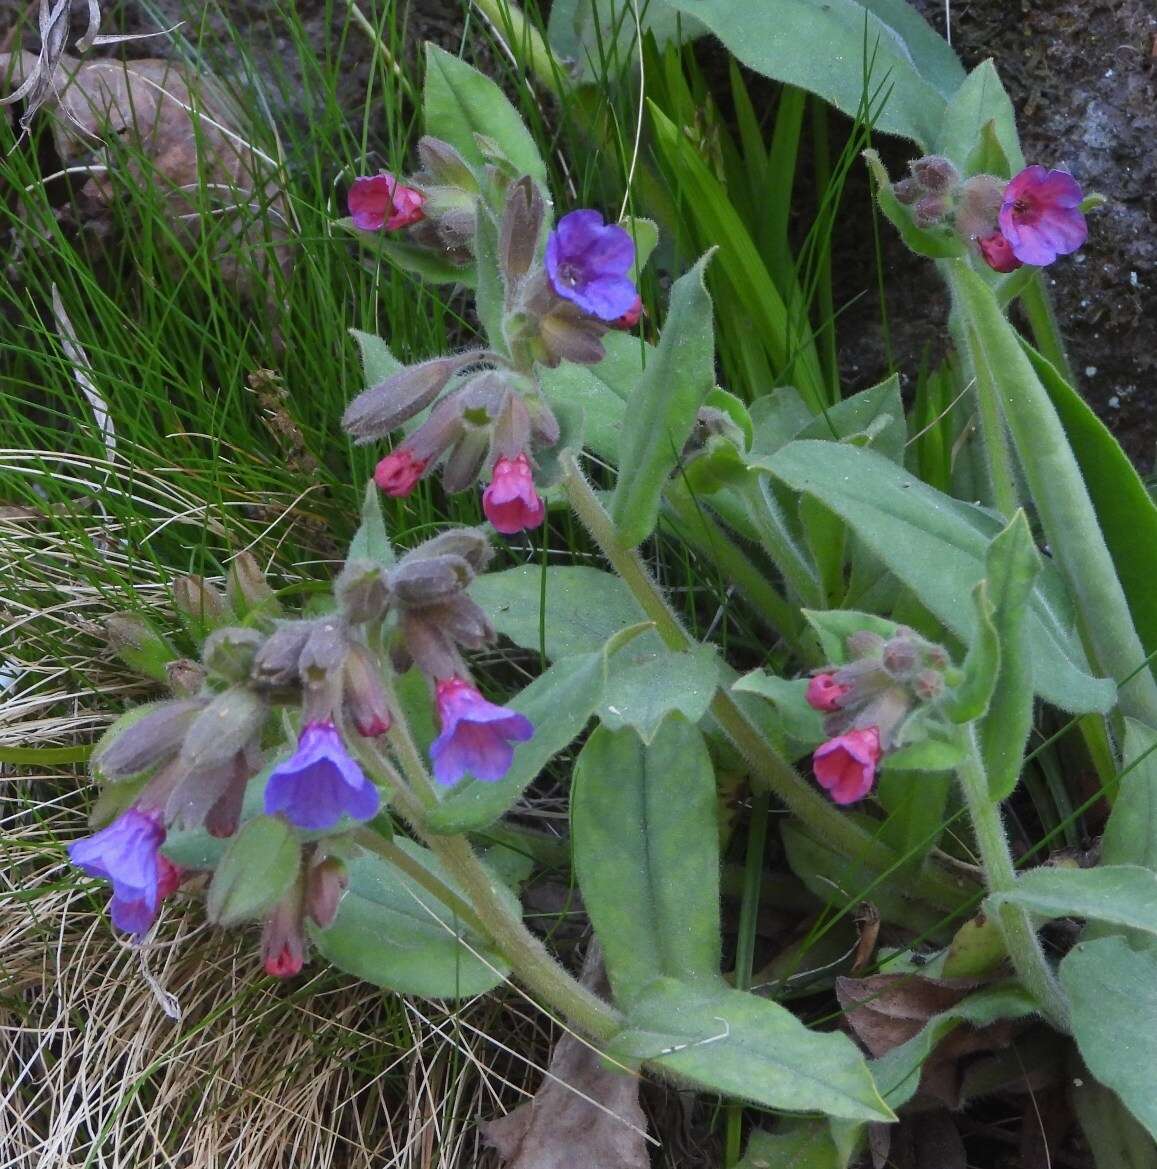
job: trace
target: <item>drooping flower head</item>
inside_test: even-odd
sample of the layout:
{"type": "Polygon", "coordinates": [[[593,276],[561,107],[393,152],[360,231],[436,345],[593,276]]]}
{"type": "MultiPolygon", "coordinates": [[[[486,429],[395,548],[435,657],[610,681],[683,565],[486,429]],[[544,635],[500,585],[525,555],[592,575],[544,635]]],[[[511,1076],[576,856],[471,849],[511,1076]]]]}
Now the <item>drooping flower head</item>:
{"type": "Polygon", "coordinates": [[[158,852],[167,835],[159,816],[130,807],[103,829],[67,846],[71,862],[87,874],[109,881],[114,889],[109,914],[116,928],[138,936],[145,935],[155,920],[160,903],[179,884],[180,872],[158,852]]]}
{"type": "Polygon", "coordinates": [[[456,675],[437,681],[436,702],[442,731],[430,748],[435,779],[449,786],[468,774],[480,780],[493,781],[501,779],[509,769],[513,758],[513,743],[528,741],[534,734],[533,725],[524,715],[489,702],[463,677],[456,675]]]}
{"type": "Polygon", "coordinates": [[[841,698],[849,692],[851,687],[838,681],[831,673],[823,673],[810,678],[804,699],[812,708],[820,712],[829,713],[839,709],[841,698]]]}
{"type": "Polygon", "coordinates": [[[377,175],[357,178],[351,186],[348,197],[349,210],[355,226],[364,231],[392,231],[413,225],[424,218],[423,207],[425,196],[419,191],[401,184],[392,174],[384,172],[377,175]]]}
{"type": "Polygon", "coordinates": [[[335,826],[343,815],[358,821],[365,821],[377,814],[380,800],[378,792],[346,749],[339,732],[333,722],[314,722],[305,724],[299,737],[297,749],[291,757],[274,768],[265,787],[264,810],[267,815],[283,814],[294,826],[307,831],[321,831],[335,826]]]}
{"type": "Polygon", "coordinates": [[[520,453],[512,459],[500,456],[494,465],[491,482],[483,493],[483,510],[496,531],[508,535],[541,526],[545,515],[545,506],[534,485],[530,463],[525,453],[520,453]]]}
{"type": "Polygon", "coordinates": [[[981,238],[976,241],[982,257],[988,266],[995,271],[1002,273],[1009,273],[1021,267],[1022,263],[1015,255],[1009,242],[999,230],[986,237],[981,238]]]}
{"type": "Polygon", "coordinates": [[[603,321],[614,322],[631,310],[639,293],[628,275],[635,259],[635,247],[630,235],[620,226],[604,223],[602,215],[596,210],[578,210],[563,216],[548,238],[545,256],[545,266],[552,287],[559,296],[571,301],[584,311],[603,321]]]}
{"type": "Polygon", "coordinates": [[[1050,265],[1058,256],[1072,253],[1083,245],[1087,237],[1087,224],[1079,206],[1083,197],[1080,186],[1070,174],[1059,170],[1046,170],[1042,165],[1032,165],[1013,177],[1006,187],[999,215],[1000,229],[1014,256],[1023,263],[1039,266],[1050,265]]]}
{"type": "Polygon", "coordinates": [[[827,790],[835,803],[842,805],[853,803],[865,797],[872,789],[877,764],[881,755],[880,736],[875,726],[848,731],[822,744],[813,754],[813,767],[818,783],[827,790]]]}

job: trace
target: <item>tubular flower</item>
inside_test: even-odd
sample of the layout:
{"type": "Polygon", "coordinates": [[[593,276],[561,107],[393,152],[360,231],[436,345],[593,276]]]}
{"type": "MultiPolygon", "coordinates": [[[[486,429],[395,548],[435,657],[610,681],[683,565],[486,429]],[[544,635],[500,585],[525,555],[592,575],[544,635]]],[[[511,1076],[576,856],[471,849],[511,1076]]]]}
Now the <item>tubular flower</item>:
{"type": "Polygon", "coordinates": [[[841,699],[850,691],[851,687],[841,683],[830,673],[823,673],[810,678],[804,697],[809,706],[820,712],[829,713],[839,709],[841,699]]]}
{"type": "Polygon", "coordinates": [[[430,748],[435,778],[442,784],[453,784],[466,775],[488,781],[500,780],[509,769],[513,758],[513,742],[524,742],[533,737],[534,727],[524,715],[489,702],[463,677],[455,675],[437,682],[436,701],[442,731],[430,748]]]}
{"type": "Polygon", "coordinates": [[[976,241],[982,257],[988,266],[996,272],[1009,273],[1021,267],[1022,263],[1013,252],[1011,245],[1001,232],[997,231],[987,237],[981,238],[976,241]]]}
{"type": "Polygon", "coordinates": [[[881,754],[879,730],[873,726],[849,731],[822,744],[813,754],[813,766],[817,781],[827,790],[835,803],[845,805],[863,799],[871,790],[874,782],[876,767],[881,754]]]}
{"type": "Polygon", "coordinates": [[[158,852],[165,839],[166,832],[158,816],[130,807],[103,829],[67,846],[71,862],[87,874],[110,881],[113,889],[109,915],[117,928],[140,937],[146,933],[155,921],[160,903],[180,882],[180,872],[158,852]]]}
{"type": "Polygon", "coordinates": [[[545,505],[535,489],[529,460],[525,453],[520,453],[514,458],[499,457],[495,464],[490,485],[483,491],[483,510],[496,531],[508,535],[541,526],[545,515],[545,505]]]}
{"type": "Polygon", "coordinates": [[[291,757],[273,769],[265,788],[264,809],[267,815],[282,814],[296,827],[309,831],[325,830],[337,824],[343,815],[358,821],[368,820],[378,812],[379,793],[346,749],[339,732],[332,722],[306,723],[300,735],[297,749],[291,757]]]}
{"type": "Polygon", "coordinates": [[[559,296],[571,301],[585,312],[603,321],[615,322],[634,307],[638,292],[629,275],[635,256],[635,247],[630,235],[616,224],[605,224],[601,214],[594,210],[578,210],[563,216],[548,238],[545,255],[546,270],[552,287],[559,296]]]}
{"type": "Polygon", "coordinates": [[[426,470],[427,462],[417,458],[406,447],[401,447],[386,456],[378,463],[374,473],[375,484],[386,494],[393,498],[400,498],[408,495],[412,492],[426,470]]]}
{"type": "Polygon", "coordinates": [[[403,185],[393,175],[384,172],[377,175],[355,179],[349,191],[348,200],[349,211],[356,227],[364,231],[392,231],[413,225],[424,218],[423,207],[426,198],[420,191],[403,185]]]}
{"type": "Polygon", "coordinates": [[[1026,264],[1042,266],[1052,263],[1058,256],[1072,253],[1083,245],[1088,235],[1085,218],[1079,207],[1083,196],[1080,186],[1070,174],[1059,170],[1047,170],[1042,166],[1033,164],[1020,172],[1007,184],[999,213],[1000,229],[1016,259],[1026,264]]]}

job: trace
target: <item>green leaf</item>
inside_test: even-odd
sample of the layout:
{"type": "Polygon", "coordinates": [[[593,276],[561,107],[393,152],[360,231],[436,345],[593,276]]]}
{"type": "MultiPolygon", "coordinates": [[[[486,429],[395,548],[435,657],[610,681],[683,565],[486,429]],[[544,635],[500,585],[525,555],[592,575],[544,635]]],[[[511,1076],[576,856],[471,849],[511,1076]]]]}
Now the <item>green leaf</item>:
{"type": "Polygon", "coordinates": [[[677,464],[702,402],[715,384],[713,319],[710,298],[702,279],[710,253],[675,283],[661,340],[637,384],[629,402],[623,426],[618,480],[610,510],[623,543],[629,546],[637,545],[654,531],[664,485],[677,464]]]}
{"type": "Polygon", "coordinates": [[[1131,614],[1147,655],[1157,651],[1157,507],[1130,460],[1112,434],[1079,394],[1043,356],[1022,341],[1021,345],[1058,414],[1092,500],[1100,526],[1127,599],[1131,614]]]}
{"type": "Polygon", "coordinates": [[[423,105],[425,133],[449,142],[473,168],[482,171],[487,160],[475,137],[479,135],[494,141],[520,174],[528,174],[545,187],[547,180],[546,170],[533,138],[518,113],[495,83],[461,60],[428,42],[426,46],[426,68],[423,105]]]}
{"type": "Polygon", "coordinates": [[[367,485],[364,493],[360,524],[350,544],[348,560],[362,559],[375,562],[389,569],[396,561],[396,555],[389,538],[380,499],[380,492],[372,479],[367,485]]]}
{"type": "Polygon", "coordinates": [[[690,981],[717,980],[720,961],[720,923],[717,801],[713,767],[699,730],[677,714],[665,719],[651,744],[646,746],[633,731],[598,729],[591,735],[576,762],[572,788],[571,826],[574,866],[588,914],[602,947],[610,981],[619,1003],[631,1002],[655,978],[663,974],[690,981]]]}
{"type": "Polygon", "coordinates": [[[752,1130],[743,1158],[735,1165],[734,1169],[843,1169],[846,1163],[839,1153],[828,1126],[815,1122],[800,1122],[796,1124],[781,1124],[774,1133],[752,1130]]]}
{"type": "Polygon", "coordinates": [[[470,778],[463,780],[427,816],[427,828],[438,834],[465,833],[487,827],[509,810],[554,756],[567,747],[582,731],[602,697],[606,683],[607,666],[605,652],[600,651],[559,659],[506,705],[528,716],[535,728],[534,738],[516,747],[512,766],[502,781],[485,782],[470,778]]]}
{"type": "Polygon", "coordinates": [[[337,220],[336,226],[346,229],[356,236],[364,247],[375,252],[397,267],[433,283],[446,284],[458,284],[471,289],[477,284],[474,264],[455,264],[444,258],[431,248],[412,243],[378,232],[368,232],[356,227],[350,217],[337,220]]]}
{"type": "Polygon", "coordinates": [[[1098,1169],[1157,1169],[1157,1147],[1142,1126],[1138,1124],[1113,1092],[1096,1081],[1077,1060],[1077,1066],[1070,1078],[1069,1097],[1098,1169]]]}
{"type": "Polygon", "coordinates": [[[1107,937],[1077,944],[1059,965],[1060,979],[1071,1003],[1073,1036],[1090,1071],[1101,1083],[1114,1090],[1133,1116],[1145,1126],[1152,1137],[1157,1138],[1157,1002],[1157,954],[1132,949],[1123,937],[1107,937]]]}
{"type": "MultiPolygon", "coordinates": [[[[770,456],[797,436],[814,419],[814,414],[796,389],[790,386],[780,386],[754,400],[749,408],[754,430],[749,450],[753,457],[763,457],[770,456]]],[[[827,411],[829,418],[835,408],[827,411]]]]}
{"type": "Polygon", "coordinates": [[[1105,827],[1101,849],[1102,862],[1107,865],[1131,864],[1157,870],[1157,731],[1132,719],[1126,719],[1122,773],[1111,815],[1105,827]]]}
{"type": "Polygon", "coordinates": [[[880,829],[880,839],[894,849],[899,857],[906,858],[905,866],[916,867],[937,843],[944,825],[953,778],[942,771],[898,771],[888,766],[880,776],[875,795],[889,815],[880,829]]]}
{"type": "Polygon", "coordinates": [[[878,131],[904,136],[928,148],[936,139],[947,102],[965,78],[952,50],[909,5],[899,0],[827,0],[819,6],[810,0],[779,0],[775,3],[745,4],[729,0],[668,0],[671,6],[702,21],[744,65],[775,80],[787,82],[817,94],[849,116],[855,116],[862,103],[865,74],[870,70],[868,85],[871,93],[883,86],[888,94],[873,123],[878,131]]]}
{"type": "Polygon", "coordinates": [[[641,274],[659,241],[659,227],[652,219],[634,216],[628,216],[620,222],[620,226],[630,235],[635,246],[635,260],[630,275],[631,280],[638,286],[641,274]]]}
{"type": "MultiPolygon", "coordinates": [[[[1034,585],[1042,570],[1042,562],[1034,543],[1024,511],[1019,510],[1004,530],[991,542],[986,557],[986,580],[988,597],[992,605],[992,625],[999,641],[998,669],[988,711],[980,725],[980,746],[992,800],[1000,802],[1015,790],[1022,767],[1025,745],[1032,727],[1033,651],[1028,624],[1034,585]]],[[[978,637],[973,646],[985,639],[978,637]]]]}
{"type": "Polygon", "coordinates": [[[994,906],[1009,902],[1019,905],[1045,918],[1076,917],[1105,922],[1157,935],[1157,872],[1134,865],[1111,865],[1090,869],[1041,867],[1020,874],[1012,891],[990,894],[986,901],[994,906]]]}
{"type": "Polygon", "coordinates": [[[279,901],[292,885],[300,869],[301,851],[299,842],[291,826],[281,817],[257,816],[250,820],[238,831],[218,865],[208,891],[206,909],[210,922],[226,927],[257,919],[279,901]]]}
{"type": "Polygon", "coordinates": [[[394,357],[386,342],[379,336],[351,328],[349,332],[358,344],[363,370],[363,379],[365,387],[372,387],[378,385],[403,368],[403,364],[394,357]]]}
{"type": "Polygon", "coordinates": [[[1007,957],[1007,950],[999,922],[981,913],[967,921],[957,930],[944,961],[940,974],[945,978],[978,978],[992,973],[1007,957]]]}
{"type": "MultiPolygon", "coordinates": [[[[1013,174],[1023,168],[1025,163],[1016,128],[1015,111],[991,59],[987,59],[970,72],[949,103],[936,142],[936,151],[946,156],[965,172],[974,151],[982,145],[986,127],[990,127],[1002,154],[1013,174]]],[[[1007,170],[1002,177],[1009,177],[1007,170]]]]}
{"type": "Polygon", "coordinates": [[[904,242],[913,252],[931,258],[939,259],[960,256],[965,253],[965,246],[956,232],[946,225],[927,229],[918,227],[915,222],[912,211],[901,203],[895,194],[888,175],[875,150],[868,149],[862,152],[873,178],[877,203],[885,217],[895,226],[904,242]]]}
{"type": "Polygon", "coordinates": [[[876,385],[847,397],[806,422],[793,438],[853,441],[858,437],[867,439],[873,449],[897,462],[902,462],[908,435],[898,375],[893,375],[876,385]]]}
{"type": "Polygon", "coordinates": [[[884,757],[881,765],[888,771],[946,771],[954,769],[966,755],[966,747],[956,738],[948,739],[929,737],[898,748],[884,757]]]}
{"type": "Polygon", "coordinates": [[[876,634],[886,640],[893,638],[899,626],[896,622],[867,613],[854,610],[817,610],[803,609],[802,614],[819,638],[827,663],[835,665],[844,665],[848,660],[847,639],[856,632],[865,631],[876,634]]]}
{"type": "MultiPolygon", "coordinates": [[[[961,667],[962,679],[946,700],[944,705],[945,713],[957,724],[969,723],[983,717],[989,709],[1001,665],[1001,644],[993,618],[993,605],[989,598],[988,579],[978,582],[973,591],[972,598],[976,616],[975,636],[961,667]]],[[[1031,678],[1026,680],[1031,705],[1031,678]]]]}
{"type": "Polygon", "coordinates": [[[662,977],[647,987],[628,1010],[628,1027],[608,1043],[607,1054],[618,1058],[648,1061],[652,1066],[726,1095],[778,1110],[816,1112],[852,1120],[889,1121],[895,1118],[878,1094],[862,1055],[848,1037],[836,1032],[823,1033],[809,1030],[789,1011],[775,1002],[713,982],[691,985],[662,977]]]}
{"type": "MultiPolygon", "coordinates": [[[[606,641],[621,629],[645,621],[645,615],[620,578],[598,569],[582,566],[553,566],[546,569],[544,623],[546,656],[552,660],[600,650],[606,641]]],[[[537,651],[540,646],[540,599],[543,590],[542,567],[525,565],[511,569],[483,574],[471,584],[471,595],[486,612],[498,632],[521,647],[537,651]]]]}
{"type": "MultiPolygon", "coordinates": [[[[625,397],[606,379],[609,357],[592,367],[564,361],[553,369],[538,366],[536,373],[545,396],[556,412],[568,408],[581,408],[584,418],[584,442],[599,458],[613,465],[618,465],[621,435],[626,408],[625,397]]],[[[632,385],[643,371],[637,342],[634,354],[634,373],[632,385]]],[[[604,349],[607,345],[609,337],[604,339],[604,349]]]]}
{"type": "MultiPolygon", "coordinates": [[[[310,937],[322,955],[348,973],[382,987],[402,993],[442,999],[461,999],[483,993],[502,982],[511,969],[502,957],[469,932],[456,916],[416,881],[379,856],[365,854],[348,862],[349,885],[333,924],[324,931],[309,923],[310,937]]],[[[394,843],[441,882],[454,890],[454,885],[432,853],[413,842],[397,836],[394,843]]],[[[517,899],[495,881],[511,912],[520,915],[517,899]]]]}
{"type": "Polygon", "coordinates": [[[657,653],[619,651],[612,663],[611,672],[598,712],[602,724],[611,731],[630,727],[636,731],[646,745],[651,743],[665,717],[672,712],[680,712],[690,723],[697,723],[705,714],[719,682],[719,658],[713,646],[701,646],[688,653],[678,653],[664,650],[657,653]]]}
{"type": "Polygon", "coordinates": [[[484,201],[480,200],[476,210],[473,249],[476,257],[477,285],[475,296],[475,308],[485,336],[491,348],[501,354],[508,354],[509,350],[503,328],[505,300],[505,286],[498,257],[499,227],[494,215],[484,201]]]}
{"type": "Polygon", "coordinates": [[[820,744],[825,738],[822,715],[806,702],[805,695],[809,682],[807,678],[788,680],[769,674],[762,670],[756,670],[738,679],[732,686],[733,691],[754,693],[768,700],[775,706],[784,734],[804,745],[809,749],[820,744]]]}
{"type": "MultiPolygon", "coordinates": [[[[794,489],[816,495],[851,526],[859,537],[949,630],[970,644],[975,632],[975,613],[966,600],[975,584],[985,575],[987,547],[1002,525],[989,512],[937,492],[876,452],[842,444],[795,440],[770,457],[754,462],[794,489]]],[[[1111,680],[1091,678],[1079,641],[1073,630],[1065,596],[1056,572],[1047,567],[1031,597],[1025,632],[1033,664],[1035,690],[1053,704],[1071,712],[1104,711],[1112,706],[1116,690],[1111,680]]]]}

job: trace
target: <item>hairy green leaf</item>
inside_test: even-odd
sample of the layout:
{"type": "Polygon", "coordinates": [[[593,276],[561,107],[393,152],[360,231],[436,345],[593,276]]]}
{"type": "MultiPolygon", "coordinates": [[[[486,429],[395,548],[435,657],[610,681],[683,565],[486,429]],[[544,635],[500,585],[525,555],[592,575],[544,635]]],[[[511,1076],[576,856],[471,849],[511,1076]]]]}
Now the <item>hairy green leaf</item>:
{"type": "Polygon", "coordinates": [[[281,817],[257,816],[247,822],[232,840],[217,867],[207,895],[207,915],[213,923],[226,927],[259,918],[285,894],[296,879],[300,865],[300,844],[291,826],[281,817]]]}

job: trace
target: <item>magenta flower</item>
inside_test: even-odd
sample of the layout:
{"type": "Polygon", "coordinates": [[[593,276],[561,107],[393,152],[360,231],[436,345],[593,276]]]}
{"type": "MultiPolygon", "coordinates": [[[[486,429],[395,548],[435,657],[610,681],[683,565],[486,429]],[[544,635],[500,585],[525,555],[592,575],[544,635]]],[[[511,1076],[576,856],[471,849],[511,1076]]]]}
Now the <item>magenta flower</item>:
{"type": "Polygon", "coordinates": [[[392,231],[413,225],[424,218],[423,207],[425,196],[419,191],[401,184],[393,175],[384,172],[377,175],[355,179],[348,194],[348,207],[355,226],[364,231],[392,231]]]}
{"type": "Polygon", "coordinates": [[[585,312],[604,321],[615,322],[633,308],[638,292],[628,275],[635,259],[635,247],[630,235],[618,225],[604,223],[602,215],[596,210],[578,210],[563,216],[548,238],[545,255],[545,264],[550,283],[558,295],[576,304],[585,312]]]}
{"type": "Polygon", "coordinates": [[[851,690],[850,686],[838,682],[831,673],[823,673],[810,678],[804,699],[812,708],[820,712],[829,713],[839,709],[841,699],[851,690]]]}
{"type": "Polygon", "coordinates": [[[339,732],[332,722],[307,723],[299,736],[297,749],[291,757],[274,768],[265,786],[264,809],[267,815],[282,814],[296,827],[309,831],[319,831],[334,827],[344,815],[356,821],[365,821],[376,815],[379,807],[379,793],[346,749],[339,732]]]}
{"type": "Polygon", "coordinates": [[[881,754],[879,731],[873,726],[862,729],[853,729],[822,744],[813,754],[813,767],[818,783],[827,790],[835,803],[843,805],[855,802],[866,796],[872,789],[876,767],[881,754]]]}
{"type": "Polygon", "coordinates": [[[631,330],[636,326],[643,314],[643,304],[641,296],[637,294],[630,308],[614,321],[612,327],[622,330],[631,330]]]}
{"type": "Polygon", "coordinates": [[[982,257],[988,266],[995,271],[1002,273],[1009,273],[1021,267],[1022,263],[1015,255],[1009,242],[999,230],[986,237],[981,238],[976,241],[982,257]]]}
{"type": "Polygon", "coordinates": [[[1087,225],[1079,206],[1083,198],[1080,186],[1070,174],[1057,170],[1047,171],[1042,165],[1032,165],[1021,171],[1007,184],[999,214],[1000,229],[1015,257],[1023,263],[1039,266],[1050,265],[1058,256],[1069,254],[1080,248],[1087,238],[1087,225]]]}
{"type": "Polygon", "coordinates": [[[88,875],[108,880],[114,889],[109,911],[112,921],[118,929],[139,936],[145,935],[155,920],[160,903],[176,886],[180,879],[179,870],[158,853],[167,835],[157,815],[130,807],[103,829],[67,846],[71,862],[88,875]]]}
{"type": "Polygon", "coordinates": [[[374,473],[375,484],[387,495],[394,498],[401,498],[411,493],[424,473],[428,465],[427,461],[416,458],[413,453],[404,447],[400,447],[385,457],[378,463],[374,473]]]}
{"type": "Polygon", "coordinates": [[[508,535],[541,526],[545,515],[545,506],[535,488],[529,461],[525,453],[520,453],[512,460],[501,455],[495,464],[490,485],[483,491],[483,510],[496,531],[508,535]]]}
{"type": "Polygon", "coordinates": [[[513,758],[513,742],[523,742],[532,738],[535,729],[526,716],[486,701],[475,687],[460,676],[455,675],[437,682],[436,701],[442,732],[429,748],[435,777],[442,784],[453,784],[467,774],[481,780],[493,781],[501,779],[509,769],[513,758]]]}

